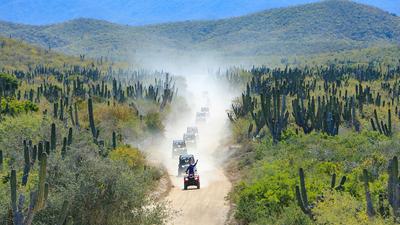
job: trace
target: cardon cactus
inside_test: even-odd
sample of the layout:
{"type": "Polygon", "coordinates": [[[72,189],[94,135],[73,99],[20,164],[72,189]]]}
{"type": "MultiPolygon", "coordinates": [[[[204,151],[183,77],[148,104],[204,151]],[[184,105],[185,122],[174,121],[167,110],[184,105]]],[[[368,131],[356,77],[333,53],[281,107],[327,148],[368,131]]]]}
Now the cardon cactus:
{"type": "Polygon", "coordinates": [[[50,154],[50,142],[49,141],[45,141],[45,151],[49,156],[50,154]]]}
{"type": "Polygon", "coordinates": [[[374,111],[374,117],[370,119],[371,124],[372,128],[374,131],[378,131],[380,134],[384,134],[386,136],[391,136],[392,134],[392,126],[391,111],[392,110],[388,109],[388,119],[387,123],[382,122],[384,121],[379,121],[376,109],[374,111]]]}
{"type": "Polygon", "coordinates": [[[72,127],[70,127],[68,133],[67,145],[70,146],[71,145],[73,140],[73,136],[71,135],[73,135],[73,131],[72,127]]]}
{"type": "Polygon", "coordinates": [[[389,175],[388,184],[387,190],[388,194],[388,199],[389,203],[392,208],[395,217],[399,217],[400,213],[399,211],[400,205],[400,183],[398,169],[398,159],[395,155],[395,157],[389,161],[388,172],[389,175]]]}
{"type": "Polygon", "coordinates": [[[273,138],[273,142],[276,143],[281,139],[282,132],[285,130],[288,124],[288,120],[289,114],[286,110],[286,99],[284,94],[281,99],[279,91],[272,90],[273,96],[269,95],[261,95],[261,108],[265,122],[273,138]],[[272,105],[270,104],[272,100],[272,105]]]}
{"type": "Polygon", "coordinates": [[[32,151],[31,163],[33,166],[37,158],[38,154],[37,145],[34,145],[32,151]]]}
{"type": "Polygon", "coordinates": [[[344,185],[347,179],[347,177],[346,176],[342,176],[342,177],[338,186],[335,187],[336,183],[336,174],[333,174],[331,180],[331,190],[342,191],[344,190],[344,185]]]}
{"type": "Polygon", "coordinates": [[[53,105],[53,117],[55,118],[59,117],[57,116],[58,114],[58,104],[56,101],[53,105]]]}
{"type": "Polygon", "coordinates": [[[46,153],[42,153],[39,170],[39,178],[38,191],[37,200],[35,206],[35,211],[42,210],[45,205],[45,201],[47,200],[48,190],[48,186],[46,182],[45,183],[47,171],[47,155],[46,153]]]}
{"type": "Polygon", "coordinates": [[[79,119],[78,114],[77,103],[75,103],[74,106],[75,122],[75,126],[78,127],[79,127],[79,119]]]}
{"type": "Polygon", "coordinates": [[[116,135],[115,131],[113,131],[112,136],[112,149],[116,149],[117,145],[116,135]]]}
{"type": "Polygon", "coordinates": [[[0,172],[2,170],[3,166],[3,153],[1,149],[0,151],[0,172]]]}
{"type": "Polygon", "coordinates": [[[64,107],[63,97],[61,97],[60,100],[60,113],[59,118],[62,122],[64,119],[64,109],[65,105],[64,107]]]}
{"type": "Polygon", "coordinates": [[[33,218],[35,213],[41,210],[45,207],[45,201],[47,200],[48,192],[48,184],[45,182],[46,178],[47,161],[47,157],[46,153],[42,153],[40,164],[39,173],[39,180],[38,189],[30,192],[30,202],[27,209],[24,209],[25,201],[25,196],[19,193],[18,202],[17,204],[17,186],[16,170],[11,170],[10,182],[11,206],[11,214],[9,220],[10,224],[17,225],[28,225],[32,224],[33,218]]]}
{"type": "Polygon", "coordinates": [[[374,211],[372,200],[370,191],[369,186],[369,180],[368,173],[366,169],[364,169],[363,172],[364,187],[366,200],[367,208],[367,214],[370,218],[371,217],[375,216],[375,209],[374,211]]]}
{"type": "Polygon", "coordinates": [[[93,111],[93,107],[92,98],[89,98],[88,101],[88,109],[89,123],[93,138],[95,139],[93,140],[97,140],[97,131],[95,125],[93,111]]]}
{"type": "Polygon", "coordinates": [[[55,123],[52,123],[51,126],[50,144],[50,149],[51,151],[55,151],[56,147],[56,127],[55,123]]]}
{"type": "Polygon", "coordinates": [[[43,143],[44,142],[39,142],[38,145],[38,159],[40,162],[42,154],[44,152],[43,143]]]}
{"type": "Polygon", "coordinates": [[[22,184],[24,187],[27,183],[30,170],[30,153],[29,148],[26,143],[26,141],[24,141],[24,167],[22,180],[22,184]]]}
{"type": "Polygon", "coordinates": [[[61,151],[61,155],[63,160],[65,157],[65,156],[67,149],[67,139],[65,136],[63,139],[63,145],[61,151]]]}
{"type": "Polygon", "coordinates": [[[312,210],[311,212],[312,207],[309,203],[307,195],[307,191],[305,185],[305,181],[304,172],[302,168],[300,168],[299,171],[300,182],[300,186],[296,185],[296,197],[298,204],[303,212],[309,216],[312,217],[312,210]]]}
{"type": "Polygon", "coordinates": [[[68,211],[69,203],[67,200],[64,200],[61,211],[62,214],[59,217],[59,219],[57,225],[64,225],[66,221],[68,211]]]}
{"type": "Polygon", "coordinates": [[[75,125],[75,122],[73,112],[72,106],[69,106],[69,111],[68,109],[70,120],[71,120],[71,124],[74,125],[75,125]]]}

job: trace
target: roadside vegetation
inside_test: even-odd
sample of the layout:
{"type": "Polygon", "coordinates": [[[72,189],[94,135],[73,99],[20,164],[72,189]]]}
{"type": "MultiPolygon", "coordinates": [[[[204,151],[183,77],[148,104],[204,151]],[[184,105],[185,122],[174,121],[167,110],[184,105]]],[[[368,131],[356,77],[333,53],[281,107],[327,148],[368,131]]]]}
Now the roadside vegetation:
{"type": "Polygon", "coordinates": [[[235,154],[231,169],[241,174],[229,196],[234,205],[234,217],[239,224],[392,224],[398,222],[398,202],[399,196],[395,189],[399,183],[398,177],[399,135],[399,88],[400,64],[396,59],[387,64],[377,61],[366,64],[348,63],[344,65],[331,65],[277,68],[255,67],[250,70],[232,69],[217,76],[233,87],[242,87],[243,95],[233,102],[228,116],[230,120],[234,139],[241,145],[241,149],[235,154]]]}
{"type": "Polygon", "coordinates": [[[115,69],[111,64],[85,60],[83,56],[76,58],[53,53],[9,39],[0,39],[3,46],[0,50],[2,57],[0,63],[0,168],[0,224],[114,224],[163,224],[169,215],[169,210],[164,202],[154,199],[151,194],[164,172],[160,169],[149,165],[139,148],[129,143],[137,144],[154,135],[162,135],[164,130],[164,121],[171,111],[184,107],[184,101],[177,96],[176,77],[156,71],[130,70],[119,67],[115,69]],[[15,57],[8,56],[13,45],[17,51],[15,57]],[[20,60],[11,62],[15,58],[20,60]]]}

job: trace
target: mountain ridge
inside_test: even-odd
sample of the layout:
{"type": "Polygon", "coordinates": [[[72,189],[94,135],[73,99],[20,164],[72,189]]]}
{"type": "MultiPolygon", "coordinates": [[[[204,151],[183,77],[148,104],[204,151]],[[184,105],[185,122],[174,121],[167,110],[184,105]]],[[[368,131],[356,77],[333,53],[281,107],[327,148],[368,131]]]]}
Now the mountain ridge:
{"type": "Polygon", "coordinates": [[[86,54],[91,57],[107,56],[117,59],[123,57],[139,56],[143,54],[170,54],[189,50],[193,52],[209,52],[226,56],[244,57],[252,55],[278,55],[313,54],[363,48],[379,43],[400,43],[400,18],[377,8],[345,0],[327,0],[327,1],[283,8],[271,9],[247,15],[217,20],[185,21],[144,26],[132,26],[117,24],[102,20],[82,18],[56,24],[40,26],[15,24],[6,22],[0,22],[0,35],[9,36],[27,41],[45,47],[50,47],[68,54],[86,54]]]}

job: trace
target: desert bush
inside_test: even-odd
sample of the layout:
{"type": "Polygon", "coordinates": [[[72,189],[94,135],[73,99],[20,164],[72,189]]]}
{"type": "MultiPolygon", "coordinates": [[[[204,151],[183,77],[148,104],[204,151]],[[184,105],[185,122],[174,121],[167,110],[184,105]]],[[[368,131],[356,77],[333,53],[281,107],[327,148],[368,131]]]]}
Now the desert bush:
{"type": "Polygon", "coordinates": [[[111,152],[109,157],[114,161],[118,162],[122,162],[124,163],[131,168],[139,169],[144,167],[145,159],[141,152],[137,149],[131,147],[127,145],[123,145],[125,146],[120,146],[111,152]]]}
{"type": "Polygon", "coordinates": [[[347,224],[352,225],[365,224],[363,225],[393,224],[393,221],[389,220],[385,220],[381,218],[377,215],[375,218],[371,219],[367,215],[364,203],[356,199],[348,193],[332,192],[327,192],[324,196],[324,201],[318,202],[314,210],[315,216],[316,224],[332,225],[337,224],[347,224]]]}
{"type": "Polygon", "coordinates": [[[161,114],[157,113],[153,112],[154,113],[150,113],[145,116],[145,123],[147,127],[148,130],[153,133],[161,133],[163,130],[164,132],[164,126],[161,120],[160,115],[161,114]]]}

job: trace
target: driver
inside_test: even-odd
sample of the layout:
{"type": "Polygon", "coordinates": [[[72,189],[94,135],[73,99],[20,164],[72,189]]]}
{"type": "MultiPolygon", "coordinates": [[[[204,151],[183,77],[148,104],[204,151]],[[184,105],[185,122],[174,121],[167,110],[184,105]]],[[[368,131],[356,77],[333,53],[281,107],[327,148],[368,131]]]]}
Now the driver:
{"type": "Polygon", "coordinates": [[[190,162],[190,164],[186,170],[186,174],[187,173],[190,175],[188,176],[194,175],[195,171],[195,168],[197,164],[198,160],[196,160],[196,161],[193,165],[193,159],[191,159],[190,162]]]}

